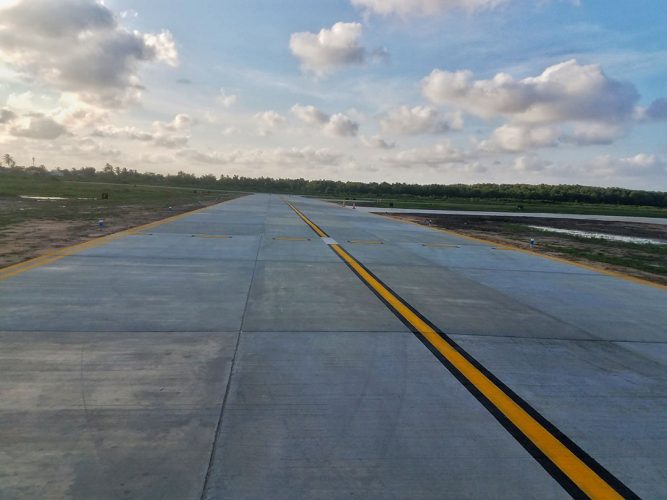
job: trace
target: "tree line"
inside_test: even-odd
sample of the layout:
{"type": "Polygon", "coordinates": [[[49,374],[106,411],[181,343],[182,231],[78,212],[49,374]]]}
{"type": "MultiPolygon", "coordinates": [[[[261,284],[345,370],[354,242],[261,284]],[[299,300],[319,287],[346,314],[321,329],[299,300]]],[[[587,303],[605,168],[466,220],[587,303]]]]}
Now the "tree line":
{"type": "Polygon", "coordinates": [[[48,170],[44,166],[34,167],[18,167],[13,162],[5,162],[7,167],[0,167],[0,171],[29,175],[51,176],[67,180],[107,182],[239,191],[310,195],[349,199],[373,198],[410,199],[419,198],[429,201],[448,199],[480,199],[489,200],[594,203],[660,207],[667,208],[667,192],[646,191],[613,187],[609,188],[576,185],[520,184],[431,184],[427,185],[402,183],[372,182],[368,183],[345,181],[315,180],[262,177],[254,178],[235,175],[222,175],[218,177],[210,174],[199,176],[181,171],[176,174],[160,174],[116,167],[108,164],[101,170],[90,167],[48,170]]]}

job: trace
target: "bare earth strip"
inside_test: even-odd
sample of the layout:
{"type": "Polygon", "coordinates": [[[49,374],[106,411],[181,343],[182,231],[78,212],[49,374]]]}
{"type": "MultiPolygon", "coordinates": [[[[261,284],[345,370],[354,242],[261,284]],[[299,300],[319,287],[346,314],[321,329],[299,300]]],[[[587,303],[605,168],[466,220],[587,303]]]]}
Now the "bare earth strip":
{"type": "MultiPolygon", "coordinates": [[[[171,206],[171,209],[165,208],[152,208],[132,206],[116,206],[112,216],[104,220],[104,227],[99,227],[97,219],[86,220],[76,219],[69,220],[42,218],[30,219],[10,225],[0,229],[0,268],[1,268],[43,255],[57,249],[128,229],[182,213],[218,203],[223,200],[210,200],[171,206]]],[[[8,201],[3,199],[3,205],[7,208],[8,201]]]]}

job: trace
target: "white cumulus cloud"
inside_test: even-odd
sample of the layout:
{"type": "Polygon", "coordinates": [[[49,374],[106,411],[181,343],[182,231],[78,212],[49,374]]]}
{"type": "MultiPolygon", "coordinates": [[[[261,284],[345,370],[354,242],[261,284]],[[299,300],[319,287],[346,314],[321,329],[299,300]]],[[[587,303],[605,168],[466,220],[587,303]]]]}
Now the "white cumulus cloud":
{"type": "Polygon", "coordinates": [[[640,153],[633,156],[623,157],[613,157],[610,155],[602,155],[597,157],[592,160],[585,170],[590,174],[598,176],[611,177],[639,177],[654,176],[658,178],[667,174],[667,161],[654,154],[640,153]]]}
{"type": "Polygon", "coordinates": [[[49,117],[41,115],[35,115],[22,118],[15,123],[10,130],[10,134],[19,137],[42,140],[52,140],[68,133],[66,128],[49,117]]]}
{"type": "Polygon", "coordinates": [[[178,54],[172,35],[167,31],[155,34],[127,30],[121,26],[111,10],[100,2],[92,0],[23,0],[0,10],[0,61],[25,77],[51,86],[61,91],[77,93],[82,100],[110,108],[122,106],[139,98],[142,88],[139,72],[143,64],[154,62],[162,62],[169,65],[177,65],[178,54]]]}
{"type": "Polygon", "coordinates": [[[313,106],[304,106],[297,104],[292,107],[291,111],[298,119],[307,124],[313,126],[318,127],[328,135],[342,137],[352,137],[357,135],[359,128],[359,124],[348,115],[341,113],[336,113],[331,116],[318,109],[313,106]]]}
{"type": "Polygon", "coordinates": [[[658,165],[663,162],[654,154],[640,153],[634,156],[622,158],[619,160],[624,164],[636,167],[643,168],[652,167],[658,165]]]}
{"type": "Polygon", "coordinates": [[[220,133],[224,136],[230,136],[238,134],[242,131],[237,127],[229,126],[230,127],[225,127],[220,133]]]}
{"type": "Polygon", "coordinates": [[[205,164],[228,165],[244,165],[259,166],[268,165],[273,166],[277,165],[282,166],[304,165],[312,168],[318,165],[335,165],[341,161],[343,155],[325,148],[318,149],[310,147],[303,148],[239,149],[228,152],[213,151],[209,152],[202,152],[195,150],[183,150],[176,153],[180,157],[205,164]]]}
{"type": "Polygon", "coordinates": [[[186,147],[189,141],[191,127],[195,122],[189,115],[181,113],[175,116],[173,120],[167,122],[155,121],[152,125],[152,131],[145,131],[132,126],[119,127],[109,124],[103,125],[96,128],[92,131],[92,136],[102,138],[121,139],[133,141],[147,142],[160,147],[173,149],[186,147]]]}
{"type": "Polygon", "coordinates": [[[5,125],[2,129],[6,134],[29,139],[54,139],[64,135],[71,135],[92,125],[100,126],[108,120],[108,111],[88,104],[79,100],[75,94],[67,93],[61,94],[59,98],[55,99],[47,95],[37,95],[30,91],[20,93],[11,93],[7,98],[7,107],[0,111],[0,125],[5,125]],[[8,127],[9,123],[13,127],[8,127]]]}
{"type": "Polygon", "coordinates": [[[500,151],[509,152],[519,152],[531,149],[557,146],[560,138],[560,133],[557,127],[547,126],[531,126],[506,124],[495,129],[489,138],[480,144],[480,149],[492,152],[500,151]]]}
{"type": "Polygon", "coordinates": [[[454,72],[435,70],[422,81],[422,91],[425,97],[435,104],[445,105],[486,119],[505,118],[507,123],[497,128],[483,145],[486,150],[523,151],[527,149],[556,146],[562,142],[579,145],[608,144],[623,136],[636,123],[638,111],[636,105],[639,95],[632,84],[613,79],[604,73],[599,65],[581,65],[574,59],[549,67],[540,75],[517,80],[507,73],[500,73],[487,80],[475,80],[472,72],[466,70],[454,72]]]}
{"type": "Polygon", "coordinates": [[[194,123],[194,119],[187,114],[183,113],[180,113],[175,116],[173,120],[169,122],[163,122],[157,121],[153,123],[154,128],[165,131],[171,131],[171,132],[183,130],[189,130],[194,123]]]}
{"type": "Polygon", "coordinates": [[[238,96],[234,94],[228,94],[223,87],[218,95],[218,101],[222,104],[224,108],[229,108],[233,106],[238,101],[238,96]]]}
{"type": "Polygon", "coordinates": [[[413,167],[450,168],[456,164],[458,169],[469,171],[483,171],[484,169],[470,154],[453,146],[448,141],[444,141],[427,148],[416,148],[399,151],[390,156],[383,157],[382,159],[386,164],[408,168],[413,167]]]}
{"type": "Polygon", "coordinates": [[[290,40],[290,49],[294,56],[298,58],[304,71],[310,72],[319,77],[325,76],[343,67],[364,64],[366,60],[366,50],[360,43],[363,29],[361,23],[350,23],[338,22],[329,29],[323,28],[319,33],[301,32],[292,34],[290,40]]]}
{"type": "Polygon", "coordinates": [[[540,172],[551,166],[552,162],[541,159],[539,156],[532,154],[530,155],[523,155],[516,158],[513,167],[514,170],[520,172],[540,172]]]}
{"type": "Polygon", "coordinates": [[[284,125],[287,121],[285,117],[272,110],[268,110],[254,115],[254,118],[257,124],[259,135],[264,136],[270,135],[274,130],[284,125]]]}
{"type": "Polygon", "coordinates": [[[598,65],[581,65],[574,59],[546,68],[541,75],[518,80],[505,73],[500,73],[489,80],[474,80],[472,72],[466,70],[453,72],[434,70],[422,83],[423,95],[435,104],[445,104],[484,118],[507,116],[518,122],[542,124],[570,121],[622,121],[631,118],[639,96],[633,85],[616,80],[607,76],[598,65]]]}
{"type": "MultiPolygon", "coordinates": [[[[388,112],[386,116],[380,120],[380,127],[383,133],[387,134],[400,135],[437,134],[445,133],[452,128],[445,117],[435,108],[428,106],[416,106],[411,108],[407,106],[402,106],[388,112]]],[[[454,125],[458,128],[463,126],[459,119],[454,125]]]]}
{"type": "Polygon", "coordinates": [[[362,136],[360,139],[363,145],[369,148],[374,149],[392,149],[396,147],[396,143],[392,142],[388,142],[380,136],[376,136],[368,137],[362,136]]]}
{"type": "Polygon", "coordinates": [[[509,0],[351,0],[352,4],[368,13],[372,13],[382,15],[397,15],[402,17],[415,16],[424,16],[433,15],[452,10],[458,10],[473,11],[496,8],[509,0]]]}
{"type": "Polygon", "coordinates": [[[563,134],[562,141],[576,144],[577,145],[606,145],[612,143],[626,133],[628,125],[622,123],[588,122],[580,122],[574,124],[570,129],[563,134]]]}
{"type": "Polygon", "coordinates": [[[312,125],[321,125],[326,124],[329,120],[329,116],[325,113],[313,106],[312,105],[304,106],[297,104],[291,108],[292,113],[299,119],[305,123],[312,125]]]}
{"type": "Polygon", "coordinates": [[[171,33],[163,29],[159,34],[142,34],[146,46],[152,48],[154,51],[156,59],[174,67],[178,66],[179,62],[179,54],[175,42],[171,33]]]}
{"type": "Polygon", "coordinates": [[[344,114],[340,113],[336,113],[330,117],[329,121],[324,126],[324,132],[332,136],[347,137],[351,137],[356,136],[360,125],[344,114]]]}

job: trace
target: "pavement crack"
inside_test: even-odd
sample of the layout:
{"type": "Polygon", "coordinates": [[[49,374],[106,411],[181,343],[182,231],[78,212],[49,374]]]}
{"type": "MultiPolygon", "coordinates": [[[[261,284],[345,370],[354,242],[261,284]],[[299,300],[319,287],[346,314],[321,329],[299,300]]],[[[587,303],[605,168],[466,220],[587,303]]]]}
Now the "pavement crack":
{"type": "MultiPolygon", "coordinates": [[[[232,384],[238,351],[244,326],[252,289],[254,283],[263,241],[266,231],[266,223],[264,220],[262,233],[260,236],[255,257],[254,264],[246,297],[240,325],[232,357],[229,374],[223,398],[220,409],[210,453],[209,461],[200,496],[200,500],[207,499],[207,493],[211,480],[216,460],[216,452],[222,427],[224,412],[232,384]]],[[[266,215],[268,213],[272,196],[269,196],[266,209],[266,215]]]]}
{"type": "Polygon", "coordinates": [[[232,358],[229,375],[220,409],[213,440],[206,474],[204,480],[200,497],[201,500],[206,499],[206,494],[211,478],[216,457],[216,450],[221,430],[224,410],[229,394],[235,367],[236,359],[241,337],[241,332],[239,332],[236,342],[232,358]]]}

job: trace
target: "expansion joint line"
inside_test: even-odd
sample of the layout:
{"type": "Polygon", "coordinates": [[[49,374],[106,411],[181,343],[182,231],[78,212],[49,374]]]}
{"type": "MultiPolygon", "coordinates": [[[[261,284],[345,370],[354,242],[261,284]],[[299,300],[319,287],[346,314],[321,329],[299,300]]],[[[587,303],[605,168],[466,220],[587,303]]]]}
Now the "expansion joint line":
{"type": "Polygon", "coordinates": [[[572,441],[554,425],[508,387],[446,334],[415,309],[348,252],[339,245],[324,231],[295,206],[287,201],[290,207],[375,294],[415,335],[462,384],[538,462],[574,498],[610,499],[617,498],[639,498],[635,493],[572,441]]]}
{"type": "Polygon", "coordinates": [[[265,229],[261,234],[257,247],[253,268],[241,318],[241,322],[233,351],[229,373],[214,433],[207,470],[204,478],[200,500],[205,500],[209,497],[208,492],[217,458],[216,454],[220,437],[222,432],[222,428],[224,413],[230,393],[232,385],[232,380],[236,372],[236,363],[242,334],[244,330],[245,320],[250,301],[250,297],[257,272],[262,243],[265,232],[265,229]]]}

